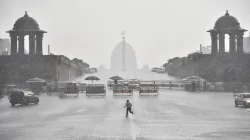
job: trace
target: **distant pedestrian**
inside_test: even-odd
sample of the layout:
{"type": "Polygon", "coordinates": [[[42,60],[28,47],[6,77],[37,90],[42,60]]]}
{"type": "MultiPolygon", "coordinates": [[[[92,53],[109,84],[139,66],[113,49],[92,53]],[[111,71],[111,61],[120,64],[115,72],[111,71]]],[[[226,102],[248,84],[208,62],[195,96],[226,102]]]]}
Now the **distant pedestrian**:
{"type": "Polygon", "coordinates": [[[126,117],[128,117],[128,112],[130,112],[131,114],[133,114],[133,111],[132,111],[132,104],[129,101],[128,99],[124,108],[126,108],[126,117]],[[127,108],[126,107],[127,107],[127,108]]]}

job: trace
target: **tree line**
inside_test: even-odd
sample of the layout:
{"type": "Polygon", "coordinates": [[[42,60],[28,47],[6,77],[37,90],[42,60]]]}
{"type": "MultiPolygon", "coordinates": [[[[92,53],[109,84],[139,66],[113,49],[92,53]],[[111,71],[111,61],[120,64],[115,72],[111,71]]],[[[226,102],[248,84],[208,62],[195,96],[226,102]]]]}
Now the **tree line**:
{"type": "Polygon", "coordinates": [[[185,57],[175,57],[168,60],[168,62],[163,65],[167,73],[171,76],[182,78],[189,77],[187,76],[197,75],[211,82],[250,82],[250,54],[241,54],[237,53],[231,54],[227,53],[223,53],[215,55],[207,54],[203,54],[196,52],[192,53],[185,57]]]}

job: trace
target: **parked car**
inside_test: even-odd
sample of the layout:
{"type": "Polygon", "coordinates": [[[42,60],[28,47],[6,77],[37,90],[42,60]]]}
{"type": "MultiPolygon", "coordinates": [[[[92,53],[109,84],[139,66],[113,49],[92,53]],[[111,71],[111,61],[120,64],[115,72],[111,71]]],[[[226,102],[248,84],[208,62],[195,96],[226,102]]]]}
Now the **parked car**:
{"type": "Polygon", "coordinates": [[[250,107],[250,93],[236,93],[235,96],[235,106],[238,107],[240,105],[244,106],[245,108],[250,107]]]}
{"type": "Polygon", "coordinates": [[[16,90],[14,91],[9,91],[9,100],[12,106],[15,106],[17,104],[28,105],[30,103],[38,104],[39,103],[39,99],[37,95],[36,95],[31,91],[20,90],[16,90]]]}

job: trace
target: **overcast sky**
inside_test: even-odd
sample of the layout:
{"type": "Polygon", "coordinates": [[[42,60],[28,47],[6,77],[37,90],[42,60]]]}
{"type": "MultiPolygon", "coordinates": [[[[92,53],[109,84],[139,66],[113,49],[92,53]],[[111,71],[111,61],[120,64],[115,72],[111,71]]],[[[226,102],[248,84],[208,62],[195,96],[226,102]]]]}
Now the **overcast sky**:
{"type": "MultiPolygon", "coordinates": [[[[206,31],[213,28],[215,21],[228,10],[231,15],[236,17],[244,28],[250,30],[250,0],[0,0],[0,38],[8,38],[9,36],[5,31],[12,29],[14,22],[28,11],[28,15],[36,19],[42,29],[48,32],[44,37],[43,45],[45,54],[47,54],[47,46],[50,45],[52,53],[65,55],[71,58],[81,58],[92,66],[97,67],[102,63],[108,68],[110,64],[111,53],[114,48],[121,40],[121,33],[124,29],[126,33],[126,39],[133,47],[138,58],[138,63],[140,68],[144,64],[149,64],[150,67],[159,66],[166,62],[170,58],[177,56],[184,56],[191,52],[195,51],[199,48],[199,44],[210,45],[210,35],[206,31]]],[[[248,36],[249,32],[244,35],[248,36]]]]}

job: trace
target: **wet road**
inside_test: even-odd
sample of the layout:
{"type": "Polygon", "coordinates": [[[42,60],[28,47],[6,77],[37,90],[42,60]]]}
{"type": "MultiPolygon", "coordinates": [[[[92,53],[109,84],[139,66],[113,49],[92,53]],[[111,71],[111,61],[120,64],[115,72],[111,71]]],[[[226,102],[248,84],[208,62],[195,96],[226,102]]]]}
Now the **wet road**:
{"type": "Polygon", "coordinates": [[[193,140],[197,139],[201,140],[206,139],[210,140],[219,139],[219,140],[230,139],[234,140],[241,139],[250,139],[250,109],[236,108],[233,105],[233,99],[231,94],[225,93],[191,93],[180,91],[161,91],[159,97],[139,97],[137,92],[133,97],[119,97],[113,98],[110,92],[106,98],[86,98],[84,93],[79,98],[71,97],[61,99],[56,96],[51,96],[41,95],[39,105],[34,105],[11,107],[7,99],[0,100],[0,140],[43,140],[47,139],[68,140],[72,139],[77,140],[102,139],[110,140],[115,139],[153,139],[157,140],[164,139],[188,139],[193,140]],[[126,99],[130,99],[133,103],[134,115],[130,115],[129,118],[125,118],[125,111],[124,106],[126,99]]]}
{"type": "MultiPolygon", "coordinates": [[[[153,140],[151,139],[160,140],[214,140],[245,140],[250,139],[250,109],[238,108],[234,107],[234,101],[231,93],[211,93],[207,92],[201,93],[193,93],[182,91],[172,91],[162,90],[158,97],[139,97],[136,91],[133,97],[113,97],[110,90],[106,98],[86,98],[85,93],[81,94],[79,98],[69,97],[62,99],[56,96],[50,96],[44,95],[40,96],[40,104],[34,105],[11,107],[6,97],[0,101],[0,140],[98,140],[102,139],[109,140],[153,140]],[[124,107],[126,99],[130,99],[133,104],[134,115],[130,114],[129,118],[125,118],[125,111],[124,107]]],[[[101,74],[99,76],[103,75],[99,83],[103,83],[109,75],[101,74]]],[[[170,77],[159,76],[152,74],[151,78],[168,78],[170,77]]],[[[149,78],[147,72],[138,76],[149,78]]]]}

